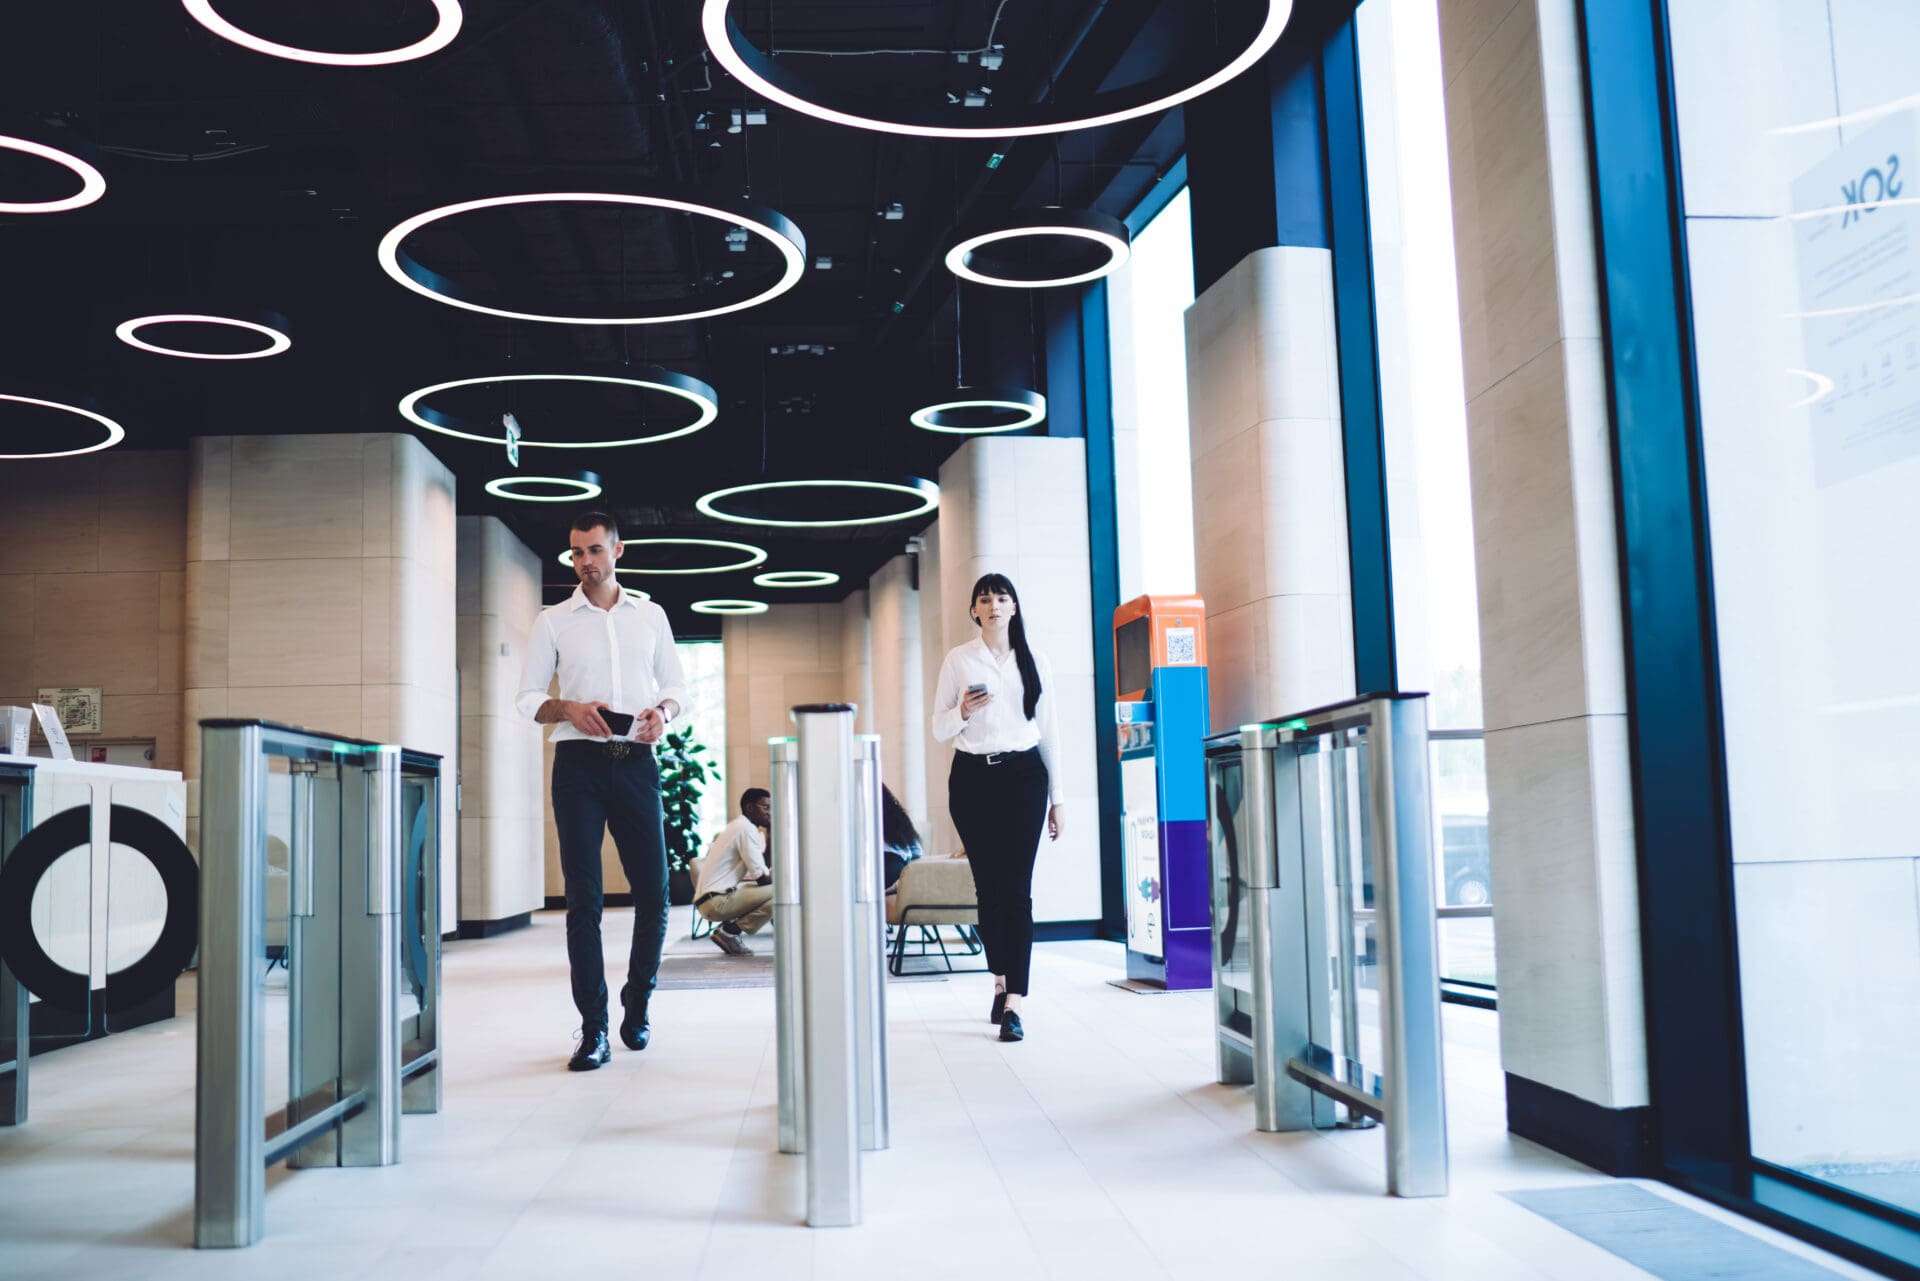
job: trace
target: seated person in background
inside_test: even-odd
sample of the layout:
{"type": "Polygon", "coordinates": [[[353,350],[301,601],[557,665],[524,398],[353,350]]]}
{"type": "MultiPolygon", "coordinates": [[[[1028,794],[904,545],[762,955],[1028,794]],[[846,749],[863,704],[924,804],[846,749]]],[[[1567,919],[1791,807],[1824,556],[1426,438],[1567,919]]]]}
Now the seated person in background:
{"type": "Polygon", "coordinates": [[[908,813],[891,791],[882,784],[882,834],[884,886],[891,890],[906,864],[920,857],[922,853],[922,841],[908,813]]]}
{"type": "Polygon", "coordinates": [[[716,926],[711,936],[724,953],[739,956],[753,955],[741,934],[757,932],[771,919],[773,891],[767,859],[770,795],[765,789],[749,788],[740,798],[741,816],[729,823],[713,840],[705,855],[701,877],[695,890],[694,907],[716,926]]]}

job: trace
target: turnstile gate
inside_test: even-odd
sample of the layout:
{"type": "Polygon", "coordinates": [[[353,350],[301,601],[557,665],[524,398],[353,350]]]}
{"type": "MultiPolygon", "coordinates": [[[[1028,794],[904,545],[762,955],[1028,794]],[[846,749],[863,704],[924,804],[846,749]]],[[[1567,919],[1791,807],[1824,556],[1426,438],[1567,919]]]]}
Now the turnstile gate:
{"type": "Polygon", "coordinates": [[[1448,1176],[1425,695],[1388,695],[1362,699],[1238,729],[1207,739],[1218,1076],[1223,1083],[1253,1083],[1257,1129],[1273,1131],[1325,1128],[1340,1123],[1335,1106],[1346,1109],[1348,1123],[1384,1123],[1389,1193],[1404,1196],[1445,1195],[1448,1176]],[[1364,1016],[1368,1005],[1378,1008],[1375,1027],[1364,1016]]]}
{"type": "Polygon", "coordinates": [[[400,1114],[438,1111],[440,1095],[439,757],[255,720],[202,722],[201,891],[194,1243],[201,1247],[250,1246],[264,1233],[265,1168],[284,1158],[293,1167],[390,1165],[400,1160],[400,1114]]]}

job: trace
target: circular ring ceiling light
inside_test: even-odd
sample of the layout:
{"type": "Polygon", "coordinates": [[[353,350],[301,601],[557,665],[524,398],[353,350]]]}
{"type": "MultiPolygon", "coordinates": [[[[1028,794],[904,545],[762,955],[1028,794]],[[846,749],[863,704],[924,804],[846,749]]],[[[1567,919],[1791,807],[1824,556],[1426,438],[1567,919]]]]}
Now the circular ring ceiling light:
{"type": "Polygon", "coordinates": [[[1017,431],[1044,422],[1047,407],[1044,395],[1029,388],[1002,387],[959,388],[944,399],[914,410],[909,416],[910,423],[924,430],[946,434],[979,435],[1017,431]],[[970,425],[983,416],[997,413],[1009,413],[1017,416],[1011,421],[981,425],[970,425]]]}
{"type": "Polygon", "coordinates": [[[287,321],[273,312],[259,312],[260,319],[179,312],[150,314],[124,321],[114,329],[116,337],[131,346],[154,354],[191,359],[224,361],[262,359],[286,352],[292,346],[287,321]],[[268,346],[240,352],[212,352],[170,347],[151,342],[139,336],[139,329],[160,325],[204,325],[239,329],[267,337],[268,346]]]}
{"type": "Polygon", "coordinates": [[[382,269],[402,286],[438,302],[495,317],[548,323],[586,325],[633,325],[678,323],[709,318],[751,308],[791,289],[804,275],[807,263],[805,238],[796,225],[776,211],[751,204],[714,198],[597,191],[533,191],[491,196],[444,205],[409,217],[388,231],[377,247],[382,269]],[[457,215],[498,208],[542,204],[605,204],[662,209],[714,220],[729,228],[739,228],[773,246],[784,262],[780,280],[757,291],[749,283],[723,284],[715,293],[719,301],[677,313],[660,312],[626,317],[589,317],[523,312],[493,306],[467,295],[456,283],[420,263],[401,247],[406,238],[423,227],[457,215]]]}
{"type": "Polygon", "coordinates": [[[704,514],[727,522],[783,528],[827,528],[886,523],[912,519],[937,509],[940,489],[934,482],[916,478],[909,483],[902,483],[849,479],[809,479],[759,482],[716,490],[697,499],[696,508],[704,514]],[[824,519],[778,519],[723,512],[717,505],[720,500],[745,494],[822,488],[868,490],[902,494],[918,500],[919,505],[904,511],[873,516],[824,519]]]}
{"type": "MultiPolygon", "coordinates": [[[[768,553],[762,548],[734,541],[693,537],[659,537],[622,540],[624,548],[667,545],[708,547],[744,553],[746,558],[736,563],[690,568],[668,568],[616,566],[616,573],[631,575],[692,575],[722,573],[753,568],[768,560],[768,553]]],[[[564,566],[572,568],[571,549],[561,551],[557,559],[564,566]]]]}
{"type": "Polygon", "coordinates": [[[0,150],[15,151],[49,161],[69,170],[80,179],[81,189],[73,195],[53,200],[27,201],[0,201],[0,214],[40,214],[64,212],[84,207],[100,199],[106,189],[105,178],[96,167],[76,154],[16,136],[0,134],[0,150]]]}
{"type": "Polygon", "coordinates": [[[125,437],[125,431],[117,422],[81,404],[45,399],[19,394],[0,393],[0,402],[14,402],[76,415],[90,420],[106,429],[106,437],[103,441],[76,449],[30,453],[0,453],[0,460],[26,460],[70,457],[105,450],[121,442],[125,437]]]}
{"type": "Polygon", "coordinates": [[[633,387],[677,397],[698,407],[693,423],[654,435],[603,441],[555,441],[519,440],[520,447],[579,449],[624,447],[658,442],[692,434],[714,421],[718,412],[717,394],[709,384],[683,374],[650,365],[639,368],[640,378],[574,374],[508,374],[453,380],[424,387],[408,394],[398,404],[400,414],[418,426],[440,434],[484,444],[504,446],[507,442],[504,426],[478,424],[422,405],[420,401],[436,393],[466,386],[514,382],[584,382],[633,387]]]}
{"type": "Polygon", "coordinates": [[[748,92],[818,119],[863,129],[916,137],[973,139],[1045,135],[1101,126],[1150,115],[1198,97],[1229,81],[1255,63],[1277,44],[1291,16],[1293,0],[1265,0],[1265,16],[1257,33],[1232,60],[1205,77],[1183,86],[1160,79],[1087,97],[1078,104],[1040,104],[993,114],[994,124],[950,124],[964,116],[980,117],[981,111],[966,108],[934,109],[921,119],[889,120],[834,109],[806,95],[807,85],[749,42],[727,14],[732,0],[703,0],[701,20],[706,41],[715,58],[748,92]]]}
{"type": "Polygon", "coordinates": [[[447,46],[457,37],[463,22],[463,11],[459,0],[430,0],[436,12],[436,25],[432,32],[412,44],[389,50],[359,53],[342,53],[300,48],[271,41],[246,31],[227,20],[215,10],[213,0],[183,0],[185,11],[209,31],[233,43],[262,54],[313,64],[349,67],[364,67],[394,64],[428,56],[447,46]]]}
{"type": "Polygon", "coordinates": [[[769,611],[768,603],[758,601],[727,599],[710,599],[694,602],[690,607],[693,612],[707,615],[740,616],[763,614],[769,611]]]}
{"type": "Polygon", "coordinates": [[[1096,212],[1047,208],[1015,212],[996,225],[967,233],[950,246],[945,257],[946,267],[959,278],[979,284],[1012,288],[1048,288],[1075,285],[1098,279],[1118,270],[1130,258],[1130,232],[1122,221],[1096,212]],[[1105,251],[1105,260],[1090,267],[1056,250],[1047,261],[1033,262],[1033,247],[1020,242],[1066,237],[1105,251]],[[1019,255],[1008,251],[1015,245],[1022,246],[1019,255]]]}
{"type": "Polygon", "coordinates": [[[799,570],[795,571],[776,571],[756,575],[752,581],[757,586],[772,588],[801,588],[827,586],[838,583],[841,576],[829,571],[799,570]]]}
{"type": "Polygon", "coordinates": [[[597,497],[603,492],[600,477],[592,471],[581,471],[572,474],[555,476],[531,475],[515,475],[497,478],[485,483],[485,491],[496,497],[525,502],[566,502],[583,501],[597,497]],[[521,487],[536,487],[531,493],[521,487]]]}

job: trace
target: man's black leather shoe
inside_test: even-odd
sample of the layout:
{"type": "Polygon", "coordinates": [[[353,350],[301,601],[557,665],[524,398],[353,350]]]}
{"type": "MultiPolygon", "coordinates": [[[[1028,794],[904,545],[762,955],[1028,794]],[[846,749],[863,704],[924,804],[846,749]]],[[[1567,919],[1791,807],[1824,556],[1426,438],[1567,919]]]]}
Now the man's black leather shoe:
{"type": "Polygon", "coordinates": [[[610,1048],[605,1031],[598,1029],[582,1034],[578,1047],[566,1066],[571,1071],[588,1071],[595,1070],[609,1062],[611,1057],[610,1048]]]}
{"type": "Polygon", "coordinates": [[[1000,1023],[1004,1012],[1006,1001],[1006,992],[997,990],[994,995],[990,1012],[989,1021],[996,1025],[1000,1023]]]}
{"type": "Polygon", "coordinates": [[[1024,1030],[1020,1016],[1016,1010],[1006,1010],[1003,1014],[1000,1024],[999,1040],[1005,1042],[1017,1042],[1024,1040],[1024,1030]]]}
{"type": "Polygon", "coordinates": [[[619,1027],[619,1035],[623,1045],[630,1050],[637,1051],[644,1050],[650,1042],[650,1023],[647,1012],[647,1006],[644,1000],[637,1006],[627,1005],[628,987],[623,985],[621,997],[625,1013],[619,1027]]]}

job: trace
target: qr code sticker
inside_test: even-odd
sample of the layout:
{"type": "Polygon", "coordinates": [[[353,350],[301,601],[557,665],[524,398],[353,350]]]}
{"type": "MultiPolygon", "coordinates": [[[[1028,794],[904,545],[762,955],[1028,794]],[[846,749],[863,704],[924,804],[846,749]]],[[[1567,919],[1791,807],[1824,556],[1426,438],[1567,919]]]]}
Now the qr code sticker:
{"type": "Polygon", "coordinates": [[[1166,657],[1168,665],[1190,665],[1196,663],[1196,631],[1192,628],[1169,628],[1166,634],[1166,657]]]}

